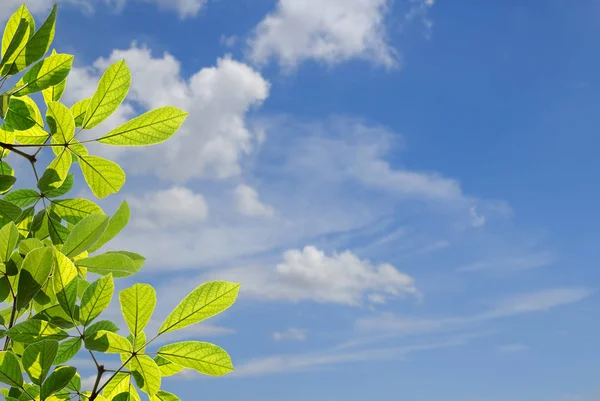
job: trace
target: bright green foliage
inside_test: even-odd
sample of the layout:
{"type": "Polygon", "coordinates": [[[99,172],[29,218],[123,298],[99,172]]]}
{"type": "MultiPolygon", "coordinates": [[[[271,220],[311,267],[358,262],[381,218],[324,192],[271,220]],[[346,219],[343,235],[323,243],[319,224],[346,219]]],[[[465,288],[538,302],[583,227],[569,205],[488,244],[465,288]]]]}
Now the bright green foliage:
{"type": "Polygon", "coordinates": [[[194,341],[187,341],[172,344],[161,347],[158,351],[158,355],[168,360],[185,368],[193,369],[204,374],[216,376],[220,376],[233,371],[233,366],[229,355],[221,348],[215,345],[209,343],[194,341]]]}
{"type": "Polygon", "coordinates": [[[119,292],[118,300],[129,332],[118,334],[119,326],[101,316],[113,300],[116,280],[139,273],[146,259],[142,255],[124,250],[100,251],[127,226],[132,211],[124,200],[110,217],[93,199],[68,197],[75,186],[72,164],[79,165],[84,180],[95,198],[102,199],[120,191],[127,179],[124,170],[115,162],[89,153],[87,142],[116,146],[149,146],[167,141],[183,124],[188,114],[174,107],[167,106],[151,110],[94,139],[76,138],[82,130],[102,130],[101,125],[125,100],[131,84],[131,73],[123,59],[106,68],[93,96],[79,101],[69,107],[60,102],[68,83],[74,56],[50,50],[55,33],[57,5],[39,28],[24,4],[8,20],[2,37],[0,69],[0,303],[0,381],[10,387],[0,391],[8,401],[141,401],[138,389],[151,401],[180,401],[178,397],[161,389],[163,378],[175,375],[187,369],[214,376],[224,375],[234,370],[227,352],[215,345],[199,341],[184,341],[152,348],[154,340],[164,334],[190,326],[223,312],[236,301],[240,284],[221,281],[208,282],[196,288],[168,315],[156,333],[148,332],[158,300],[155,289],[148,284],[135,284],[119,292]],[[98,369],[94,388],[82,388],[81,375],[75,367],[64,365],[79,359],[89,355],[98,369]],[[8,161],[8,157],[25,159],[32,168],[36,186],[16,189],[18,178],[8,161]],[[120,361],[109,367],[99,363],[100,353],[119,355],[120,361]],[[1,91],[6,82],[15,83],[13,88],[1,91]],[[43,99],[39,106],[34,99],[43,99]]]}
{"type": "Polygon", "coordinates": [[[135,337],[142,332],[150,320],[156,304],[156,292],[149,284],[136,284],[135,285],[120,292],[119,297],[122,313],[132,335],[135,337]]]}

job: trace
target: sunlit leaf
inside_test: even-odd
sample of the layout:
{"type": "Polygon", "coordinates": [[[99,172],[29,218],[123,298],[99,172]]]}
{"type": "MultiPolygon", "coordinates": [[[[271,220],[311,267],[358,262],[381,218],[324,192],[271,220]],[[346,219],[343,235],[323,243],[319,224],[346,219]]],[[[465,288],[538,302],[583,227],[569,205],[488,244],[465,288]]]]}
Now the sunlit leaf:
{"type": "Polygon", "coordinates": [[[109,274],[100,278],[89,286],[84,293],[81,301],[80,316],[80,323],[86,326],[97,317],[110,304],[114,290],[114,282],[111,274],[109,274]]]}
{"type": "Polygon", "coordinates": [[[180,329],[199,322],[216,315],[229,308],[235,301],[239,292],[240,284],[223,281],[214,281],[203,284],[195,289],[187,296],[180,303],[170,314],[162,325],[159,331],[160,334],[180,329]]]}
{"type": "Polygon", "coordinates": [[[170,361],[186,368],[193,369],[203,374],[215,376],[221,376],[233,371],[233,365],[231,360],[226,351],[216,345],[204,342],[194,341],[186,341],[163,346],[158,351],[158,355],[170,361]]]}
{"type": "Polygon", "coordinates": [[[90,101],[87,109],[86,114],[82,127],[86,129],[90,129],[98,125],[111,115],[121,104],[127,95],[131,82],[131,73],[124,60],[121,60],[108,67],[100,79],[97,89],[90,101]]]}
{"type": "Polygon", "coordinates": [[[33,250],[38,248],[42,248],[44,246],[42,242],[39,240],[35,238],[28,238],[19,242],[18,249],[19,253],[24,256],[26,255],[33,250]]]}
{"type": "Polygon", "coordinates": [[[102,214],[94,214],[85,217],[73,227],[68,237],[67,237],[61,250],[66,256],[73,257],[80,254],[90,248],[101,236],[108,226],[109,216],[102,214]]]}
{"type": "Polygon", "coordinates": [[[70,110],[73,116],[75,121],[76,127],[81,127],[84,121],[87,109],[92,98],[88,98],[77,102],[72,106],[70,110]]]}
{"type": "Polygon", "coordinates": [[[171,393],[162,390],[157,392],[154,396],[150,398],[150,401],[181,401],[180,398],[171,393]]]}
{"type": "Polygon", "coordinates": [[[7,194],[3,199],[23,208],[32,205],[40,199],[40,193],[35,190],[31,189],[27,189],[23,188],[14,190],[7,194]]]}
{"type": "Polygon", "coordinates": [[[91,325],[85,329],[84,334],[85,336],[89,336],[101,330],[109,331],[115,333],[119,330],[118,326],[114,323],[110,321],[106,320],[101,320],[91,325]]]}
{"type": "Polygon", "coordinates": [[[63,330],[44,320],[32,319],[20,323],[7,330],[6,335],[10,337],[14,341],[15,341],[27,344],[35,342],[44,339],[53,339],[59,341],[68,337],[68,334],[63,330]]]}
{"type": "Polygon", "coordinates": [[[63,149],[59,155],[53,160],[40,178],[37,184],[38,188],[43,192],[59,188],[64,182],[69,172],[72,162],[72,158],[71,154],[67,149],[63,149]]]}
{"type": "Polygon", "coordinates": [[[109,221],[108,227],[104,232],[101,237],[89,250],[89,252],[94,252],[99,249],[104,245],[117,236],[128,223],[130,218],[130,209],[128,203],[124,200],[109,221]]]}
{"type": "Polygon", "coordinates": [[[18,283],[17,301],[17,308],[22,309],[27,307],[29,303],[47,281],[51,273],[54,261],[51,248],[39,248],[33,250],[26,255],[23,262],[18,283]]]}
{"type": "Polygon", "coordinates": [[[89,337],[85,338],[85,345],[87,349],[107,353],[121,354],[122,353],[132,353],[133,351],[131,343],[124,337],[110,331],[102,330],[92,334],[89,337]]]}
{"type": "Polygon", "coordinates": [[[16,225],[12,221],[1,228],[0,229],[0,261],[7,262],[10,258],[16,246],[19,237],[18,232],[16,225]]]}
{"type": "Polygon", "coordinates": [[[162,377],[166,377],[174,375],[184,370],[185,367],[176,364],[164,358],[159,355],[157,355],[154,359],[159,367],[162,377]]]}
{"type": "Polygon", "coordinates": [[[79,351],[82,345],[82,338],[71,338],[60,343],[56,357],[54,361],[54,365],[60,365],[65,363],[72,359],[79,351]]]}
{"type": "Polygon", "coordinates": [[[100,143],[118,146],[143,146],[155,144],[163,142],[170,138],[180,127],[186,118],[188,114],[174,107],[166,106],[148,112],[141,115],[118,127],[99,139],[100,143]]]}
{"type": "Polygon", "coordinates": [[[3,199],[0,199],[0,225],[4,225],[11,221],[15,221],[21,216],[22,212],[21,208],[14,204],[3,199]]]}
{"type": "Polygon", "coordinates": [[[52,210],[59,216],[66,221],[72,224],[76,224],[83,218],[91,214],[103,214],[103,210],[96,204],[88,199],[80,198],[76,198],[74,199],[68,199],[52,200],[52,210]]]}
{"type": "Polygon", "coordinates": [[[44,192],[44,196],[47,198],[54,198],[62,196],[69,192],[72,188],[74,183],[74,177],[72,173],[69,173],[60,187],[56,189],[52,189],[44,192]]]}
{"type": "Polygon", "coordinates": [[[119,278],[131,276],[139,271],[139,266],[128,255],[120,253],[117,251],[106,252],[106,253],[75,261],[76,265],[87,268],[89,272],[96,274],[103,275],[112,274],[114,278],[119,278]]]}
{"type": "Polygon", "coordinates": [[[74,56],[66,54],[56,54],[48,57],[32,66],[15,85],[15,91],[9,91],[14,96],[21,96],[26,95],[44,90],[60,83],[66,79],[72,67],[74,56]]]}
{"type": "Polygon", "coordinates": [[[61,144],[66,144],[74,138],[75,132],[75,124],[74,119],[69,109],[60,102],[53,101],[48,103],[48,109],[46,115],[46,119],[50,128],[50,131],[53,135],[53,140],[54,138],[61,144]]]}
{"type": "Polygon", "coordinates": [[[68,383],[72,380],[76,373],[76,368],[69,366],[60,366],[55,368],[51,375],[47,379],[42,385],[40,395],[42,399],[46,399],[50,395],[66,387],[68,383]]]}
{"type": "Polygon", "coordinates": [[[124,289],[119,294],[119,298],[121,306],[121,310],[126,323],[129,328],[131,333],[136,336],[144,329],[150,320],[156,304],[156,292],[153,287],[147,284],[140,284],[138,283],[129,288],[124,289]]]}
{"type": "Polygon", "coordinates": [[[53,275],[53,282],[56,295],[59,304],[67,314],[73,318],[75,318],[75,306],[77,299],[77,269],[71,260],[62,253],[57,250],[54,252],[56,264],[53,275]]]}
{"type": "Polygon", "coordinates": [[[11,352],[7,351],[0,351],[0,382],[7,384],[11,386],[22,387],[23,383],[23,379],[19,361],[15,355],[11,352]]]}
{"type": "MultiPolygon", "coordinates": [[[[70,315],[65,312],[60,305],[53,305],[42,310],[30,319],[35,319],[44,320],[49,322],[58,327],[65,329],[69,329],[74,327],[73,320],[70,315]]],[[[52,290],[53,295],[53,286],[49,286],[48,290],[52,290]]],[[[56,302],[56,298],[54,295],[54,302],[56,302]]],[[[77,312],[77,306],[76,309],[77,312]]]]}
{"type": "Polygon", "coordinates": [[[119,191],[124,184],[126,179],[126,175],[120,166],[113,162],[103,158],[95,156],[80,156],[80,166],[85,180],[96,197],[103,198],[119,191]]]}
{"type": "Polygon", "coordinates": [[[31,379],[33,383],[40,385],[44,380],[49,371],[52,366],[58,350],[59,344],[57,340],[44,340],[28,345],[25,349],[22,358],[22,363],[25,370],[31,379]]]}
{"type": "Polygon", "coordinates": [[[133,357],[128,365],[132,372],[137,385],[143,391],[151,397],[155,395],[159,391],[161,383],[161,375],[160,370],[152,358],[146,355],[140,354],[133,357]]]}

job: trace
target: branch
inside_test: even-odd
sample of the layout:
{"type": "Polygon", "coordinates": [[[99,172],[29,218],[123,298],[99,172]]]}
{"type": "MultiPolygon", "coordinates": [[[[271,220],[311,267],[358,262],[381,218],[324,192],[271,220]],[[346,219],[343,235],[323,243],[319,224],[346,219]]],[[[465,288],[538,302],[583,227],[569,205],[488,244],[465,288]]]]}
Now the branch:
{"type": "Polygon", "coordinates": [[[18,149],[17,150],[18,145],[9,144],[9,143],[0,142],[0,147],[13,151],[14,153],[18,154],[23,157],[30,161],[30,163],[35,163],[37,160],[35,156],[36,155],[31,155],[22,151],[18,149]]]}

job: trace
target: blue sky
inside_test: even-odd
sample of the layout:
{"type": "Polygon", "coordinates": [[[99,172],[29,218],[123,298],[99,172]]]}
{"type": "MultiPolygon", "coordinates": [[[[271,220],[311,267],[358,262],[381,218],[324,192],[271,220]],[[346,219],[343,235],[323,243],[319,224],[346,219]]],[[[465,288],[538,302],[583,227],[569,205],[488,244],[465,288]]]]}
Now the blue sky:
{"type": "MultiPolygon", "coordinates": [[[[238,370],[225,378],[208,379],[192,374],[165,381],[164,388],[187,400],[206,399],[313,401],[384,399],[471,401],[591,401],[600,399],[597,348],[600,326],[596,321],[599,248],[598,137],[600,4],[593,0],[504,1],[500,2],[424,0],[111,0],[62,0],[55,48],[77,56],[64,99],[67,105],[91,95],[104,68],[123,57],[134,73],[129,97],[116,115],[96,130],[106,131],[145,110],[169,104],[188,110],[191,116],[171,142],[145,149],[117,151],[100,147],[92,151],[118,160],[129,174],[123,193],[99,202],[110,213],[125,197],[134,211],[131,225],[110,247],[140,252],[149,260],[136,280],[156,285],[159,296],[155,325],[190,290],[203,281],[219,278],[243,283],[238,304],[212,322],[176,337],[208,340],[228,349],[238,370]]],[[[38,20],[44,17],[52,1],[25,1],[38,20]]],[[[0,4],[0,19],[5,20],[22,1],[10,0],[0,4]]],[[[107,313],[118,319],[118,304],[107,313]]],[[[92,196],[81,186],[80,195],[92,196]]],[[[82,372],[89,368],[80,358],[82,372]]]]}

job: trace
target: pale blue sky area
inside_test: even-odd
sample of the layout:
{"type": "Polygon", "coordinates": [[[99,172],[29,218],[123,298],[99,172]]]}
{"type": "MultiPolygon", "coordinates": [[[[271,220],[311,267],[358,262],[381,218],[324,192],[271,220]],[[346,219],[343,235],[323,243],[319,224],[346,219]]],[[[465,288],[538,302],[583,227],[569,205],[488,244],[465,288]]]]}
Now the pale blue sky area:
{"type": "MultiPolygon", "coordinates": [[[[157,286],[159,297],[155,326],[190,289],[209,278],[242,282],[242,292],[236,305],[212,322],[176,337],[212,341],[229,351],[238,370],[225,378],[212,379],[193,374],[164,380],[164,388],[185,400],[352,401],[379,399],[421,401],[600,401],[600,325],[597,320],[600,249],[600,74],[600,2],[593,0],[502,1],[364,0],[62,0],[54,47],[77,57],[64,100],[69,105],[92,94],[101,72],[112,62],[125,58],[133,73],[133,86],[123,107],[98,131],[107,130],[143,111],[170,103],[191,113],[182,130],[168,143],[136,151],[95,148],[91,150],[119,161],[129,174],[123,192],[100,202],[111,213],[124,197],[132,205],[133,222],[111,247],[139,252],[148,258],[144,271],[134,279],[157,286]]],[[[45,17],[52,1],[26,1],[38,21],[45,17]]],[[[14,0],[0,3],[0,18],[4,21],[21,2],[14,0]]],[[[119,316],[118,304],[107,315],[119,316]]]]}

